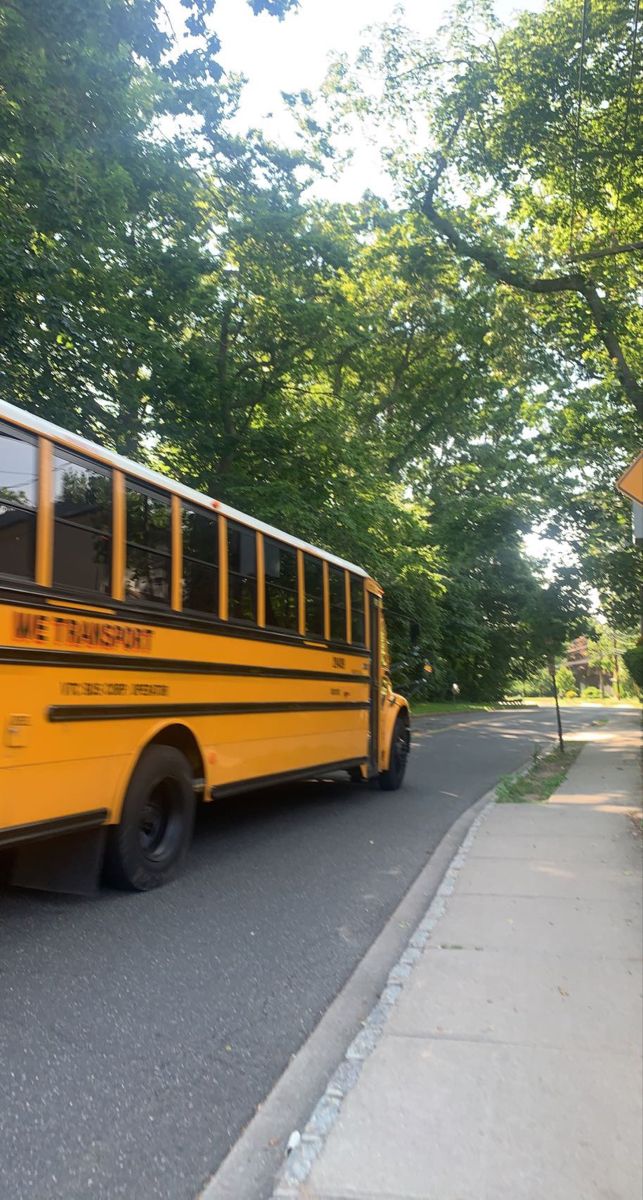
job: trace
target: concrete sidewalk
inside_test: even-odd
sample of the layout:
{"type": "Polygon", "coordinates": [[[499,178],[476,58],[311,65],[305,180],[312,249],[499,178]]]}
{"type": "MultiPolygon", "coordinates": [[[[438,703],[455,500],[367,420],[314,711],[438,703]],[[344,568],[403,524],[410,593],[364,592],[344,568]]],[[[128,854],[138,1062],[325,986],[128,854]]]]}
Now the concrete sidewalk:
{"type": "Polygon", "coordinates": [[[641,840],[626,812],[641,805],[640,715],[623,714],[606,729],[594,731],[563,784],[546,805],[496,805],[487,810],[404,958],[387,991],[400,991],[398,981],[408,976],[395,1003],[376,1011],[337,1072],[278,1183],[274,1197],[319,1200],[641,1200],[642,1003],[641,998],[641,840]]]}

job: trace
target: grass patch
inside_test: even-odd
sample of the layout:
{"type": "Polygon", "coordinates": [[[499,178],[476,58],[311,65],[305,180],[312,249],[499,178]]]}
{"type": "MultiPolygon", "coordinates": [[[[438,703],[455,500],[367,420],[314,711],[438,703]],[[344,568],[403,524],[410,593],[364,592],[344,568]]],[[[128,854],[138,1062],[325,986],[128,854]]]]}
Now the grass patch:
{"type": "Polygon", "coordinates": [[[492,711],[495,706],[490,704],[474,703],[458,703],[450,701],[442,702],[411,702],[412,715],[427,715],[434,714],[455,713],[473,711],[492,711]]]}
{"type": "Polygon", "coordinates": [[[502,777],[496,789],[496,803],[541,803],[548,799],[563,781],[570,767],[577,757],[582,747],[582,743],[577,742],[567,747],[561,755],[559,748],[541,757],[537,748],[534,754],[534,762],[526,773],[519,775],[511,775],[502,777]]]}
{"type": "MultiPolygon", "coordinates": [[[[614,697],[606,697],[602,699],[584,699],[580,697],[568,698],[560,696],[559,701],[561,708],[573,706],[591,705],[595,706],[641,708],[642,703],[640,698],[634,697],[618,700],[614,697]]],[[[526,704],[534,704],[547,707],[555,705],[553,697],[534,696],[536,697],[523,696],[521,701],[526,704]]]]}

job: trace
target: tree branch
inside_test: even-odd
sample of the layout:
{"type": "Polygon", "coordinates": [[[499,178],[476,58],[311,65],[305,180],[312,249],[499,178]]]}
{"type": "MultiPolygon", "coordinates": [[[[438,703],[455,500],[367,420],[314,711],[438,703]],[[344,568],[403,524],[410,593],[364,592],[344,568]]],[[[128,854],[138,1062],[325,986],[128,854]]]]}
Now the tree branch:
{"type": "Polygon", "coordinates": [[[410,365],[412,346],[417,330],[415,325],[411,325],[407,334],[401,359],[394,371],[392,384],[388,392],[379,402],[376,409],[378,415],[388,412],[398,399],[403,379],[410,365]]]}
{"type": "Polygon", "coordinates": [[[597,333],[609,355],[624,393],[639,415],[643,420],[643,386],[630,367],[612,325],[607,307],[601,298],[593,280],[579,271],[574,271],[558,276],[533,278],[522,271],[511,267],[492,250],[476,244],[460,233],[451,220],[435,208],[434,198],[436,189],[446,165],[445,157],[440,156],[435,174],[422,200],[422,211],[433,226],[459,254],[480,263],[492,278],[512,288],[536,295],[549,296],[562,293],[576,293],[583,297],[589,310],[597,333]]]}
{"type": "Polygon", "coordinates": [[[405,442],[403,446],[388,458],[386,465],[387,474],[398,480],[401,470],[408,465],[415,453],[416,458],[424,448],[424,440],[435,429],[437,422],[436,414],[432,413],[428,420],[412,431],[412,437],[405,442]]]}
{"type": "Polygon", "coordinates": [[[217,388],[224,434],[226,438],[234,439],[236,432],[233,415],[228,392],[228,356],[232,302],[224,303],[221,319],[221,325],[217,350],[217,388]]]}

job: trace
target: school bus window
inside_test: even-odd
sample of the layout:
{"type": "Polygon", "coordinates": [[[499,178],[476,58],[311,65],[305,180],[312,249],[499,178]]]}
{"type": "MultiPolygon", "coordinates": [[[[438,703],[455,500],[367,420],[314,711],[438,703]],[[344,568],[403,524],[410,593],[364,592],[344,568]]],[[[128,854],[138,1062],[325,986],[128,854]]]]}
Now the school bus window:
{"type": "Polygon", "coordinates": [[[257,578],[256,535],[254,531],[229,521],[227,526],[228,538],[228,612],[230,619],[238,619],[257,622],[257,578]]]}
{"type": "Polygon", "coordinates": [[[330,565],[329,570],[330,623],[330,636],[332,640],[346,641],[346,607],[345,574],[344,570],[330,565]]]}
{"type": "Polygon", "coordinates": [[[111,586],[112,520],[112,487],[111,472],[92,461],[56,448],[53,460],[54,482],[54,536],[53,581],[56,586],[110,594],[111,586]]]}
{"type": "Polygon", "coordinates": [[[0,422],[0,573],[34,580],[35,573],[35,540],[38,472],[36,439],[0,422]]]}
{"type": "Polygon", "coordinates": [[[364,585],[362,579],[350,574],[351,618],[351,641],[356,644],[363,645],[365,641],[364,593],[364,585]]]}
{"type": "Polygon", "coordinates": [[[126,599],[139,600],[169,605],[170,599],[171,559],[171,504],[169,496],[127,481],[126,488],[126,568],[125,589],[126,599]]]}
{"type": "Polygon", "coordinates": [[[266,537],[264,541],[266,624],[286,630],[298,630],[298,595],[297,562],[295,549],[266,537]]]}
{"type": "Polygon", "coordinates": [[[305,609],[306,615],[305,626],[307,635],[324,638],[324,608],[323,585],[323,565],[322,560],[305,553],[304,559],[305,609]]]}
{"type": "Polygon", "coordinates": [[[183,504],[182,515],[183,539],[183,609],[216,615],[218,611],[218,518],[200,509],[183,504]]]}

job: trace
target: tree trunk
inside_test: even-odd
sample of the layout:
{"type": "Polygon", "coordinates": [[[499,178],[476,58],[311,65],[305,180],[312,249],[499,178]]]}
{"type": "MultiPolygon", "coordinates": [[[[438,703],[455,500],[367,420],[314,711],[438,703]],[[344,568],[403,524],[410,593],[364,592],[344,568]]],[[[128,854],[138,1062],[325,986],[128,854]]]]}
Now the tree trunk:
{"type": "Polygon", "coordinates": [[[621,698],[620,681],[620,674],[618,658],[618,654],[616,642],[616,638],[613,639],[614,653],[614,682],[617,700],[621,698]]]}

